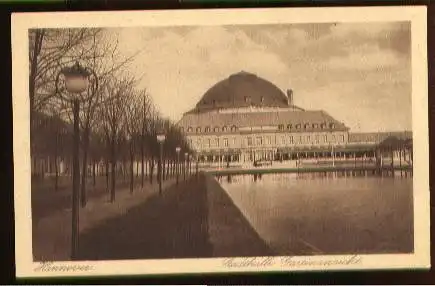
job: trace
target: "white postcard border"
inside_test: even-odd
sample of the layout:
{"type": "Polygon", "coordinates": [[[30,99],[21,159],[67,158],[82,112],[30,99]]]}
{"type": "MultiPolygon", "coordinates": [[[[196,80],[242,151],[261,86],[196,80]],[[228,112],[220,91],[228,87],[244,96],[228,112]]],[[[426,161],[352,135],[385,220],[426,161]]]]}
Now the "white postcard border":
{"type": "Polygon", "coordinates": [[[17,13],[12,15],[12,34],[13,86],[12,90],[13,102],[14,179],[16,275],[19,277],[127,275],[144,274],[273,271],[332,270],[376,269],[430,268],[429,175],[429,167],[427,70],[426,7],[422,6],[403,7],[314,8],[227,9],[205,10],[141,11],[37,13],[17,13]],[[413,185],[414,205],[414,238],[415,254],[382,255],[332,256],[256,258],[257,265],[242,267],[228,267],[228,260],[224,258],[206,259],[146,260],[59,262],[45,264],[47,271],[43,271],[41,263],[34,263],[32,256],[32,235],[30,181],[29,107],[28,64],[28,28],[90,27],[117,27],[150,26],[250,24],[298,23],[347,22],[387,22],[389,21],[411,21],[412,32],[412,100],[414,159],[413,185]],[[62,271],[61,266],[76,266],[77,270],[62,271]],[[352,258],[359,260],[350,262],[352,258]]]}

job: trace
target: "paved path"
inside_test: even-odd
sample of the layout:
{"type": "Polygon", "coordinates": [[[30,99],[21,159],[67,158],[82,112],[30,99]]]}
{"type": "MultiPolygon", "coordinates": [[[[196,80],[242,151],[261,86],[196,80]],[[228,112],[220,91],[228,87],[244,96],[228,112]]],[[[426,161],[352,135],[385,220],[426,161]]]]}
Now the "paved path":
{"type": "MultiPolygon", "coordinates": [[[[72,193],[72,185],[71,178],[63,176],[59,178],[59,187],[56,192],[54,188],[54,178],[45,178],[44,181],[32,181],[32,220],[37,221],[45,217],[50,216],[58,212],[71,207],[72,193]]],[[[103,175],[96,178],[96,187],[93,186],[93,178],[91,177],[87,178],[87,189],[86,187],[88,201],[94,199],[110,195],[106,186],[106,179],[103,175]]],[[[123,178],[117,178],[116,190],[121,191],[129,188],[129,180],[123,180],[123,178]]],[[[136,188],[141,186],[141,177],[135,177],[135,186],[136,188]]],[[[149,186],[149,177],[146,177],[145,186],[149,186]]]]}
{"type": "Polygon", "coordinates": [[[154,194],[141,204],[129,210],[123,215],[106,221],[82,233],[80,240],[80,259],[87,260],[147,259],[211,257],[212,249],[208,241],[207,218],[208,211],[206,191],[204,187],[204,177],[200,176],[198,180],[192,176],[187,182],[181,181],[178,186],[174,185],[164,190],[163,195],[154,194]]]}
{"type": "MultiPolygon", "coordinates": [[[[38,219],[32,219],[33,254],[35,261],[48,261],[69,260],[71,247],[71,207],[67,208],[62,208],[54,212],[51,212],[45,216],[38,219]]],[[[109,199],[109,195],[93,197],[89,200],[86,207],[80,209],[80,233],[93,228],[107,220],[124,215],[130,209],[142,203],[158,193],[158,184],[152,184],[154,185],[146,184],[144,188],[136,188],[132,195],[128,188],[121,189],[117,189],[116,201],[111,203],[109,199]]],[[[163,187],[165,188],[174,184],[175,180],[171,179],[163,182],[163,187]]]]}

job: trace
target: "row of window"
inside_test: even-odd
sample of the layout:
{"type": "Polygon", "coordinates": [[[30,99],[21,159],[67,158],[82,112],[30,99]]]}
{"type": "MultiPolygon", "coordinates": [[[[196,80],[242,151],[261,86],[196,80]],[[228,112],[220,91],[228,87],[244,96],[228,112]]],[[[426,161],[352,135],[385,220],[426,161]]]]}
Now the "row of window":
{"type": "MultiPolygon", "coordinates": [[[[310,127],[314,129],[318,129],[319,128],[324,129],[328,127],[328,125],[330,129],[334,129],[335,128],[335,124],[331,122],[331,123],[328,124],[324,122],[322,123],[312,123],[314,124],[306,123],[305,124],[299,123],[294,125],[292,124],[287,124],[286,128],[288,129],[286,130],[297,129],[302,129],[302,127],[305,129],[309,129],[310,127]]],[[[285,129],[285,125],[284,124],[280,124],[278,127],[279,130],[283,130],[285,129]]]]}
{"type": "MultiPolygon", "coordinates": [[[[319,124],[317,123],[311,124],[307,123],[302,125],[303,124],[299,123],[294,125],[290,124],[287,125],[287,130],[298,129],[296,130],[305,129],[309,129],[310,127],[314,129],[318,129],[319,128],[323,129],[327,128],[328,125],[330,129],[335,129],[335,124],[333,123],[328,123],[330,124],[323,123],[319,124]]],[[[233,132],[237,131],[237,127],[233,125],[234,126],[228,127],[229,126],[224,126],[221,128],[217,126],[213,128],[213,132],[221,132],[219,131],[225,132],[229,131],[233,132]]],[[[208,133],[212,131],[211,127],[208,126],[204,128],[204,133],[208,133]]],[[[278,124],[278,130],[282,130],[281,131],[285,130],[285,126],[284,124],[280,124],[279,126],[278,124]]],[[[195,133],[199,133],[203,132],[201,127],[196,127],[195,131],[197,132],[195,133]]],[[[193,127],[188,127],[187,130],[188,133],[192,133],[194,131],[193,127]]],[[[182,126],[181,131],[184,132],[184,128],[182,126]]]]}
{"type": "MultiPolygon", "coordinates": [[[[313,135],[299,136],[295,138],[294,136],[281,136],[281,145],[290,144],[295,144],[314,143],[318,144],[323,143],[333,142],[337,142],[337,139],[335,135],[332,135],[331,141],[328,141],[328,135],[322,135],[316,134],[318,135],[313,135]]],[[[255,137],[255,146],[262,146],[265,138],[267,145],[272,145],[272,136],[268,136],[263,139],[263,137],[255,137]]],[[[246,146],[254,146],[253,137],[246,137],[246,146]]],[[[344,142],[345,140],[344,134],[338,137],[338,142],[344,142]]]]}
{"type": "MultiPolygon", "coordinates": [[[[305,136],[300,136],[296,138],[292,136],[281,136],[281,145],[292,144],[297,144],[316,143],[316,144],[332,142],[337,142],[337,137],[334,135],[332,135],[331,141],[328,141],[328,135],[309,135],[305,136]]],[[[256,137],[245,137],[245,146],[253,146],[272,145],[273,136],[258,136],[256,137]]],[[[204,139],[205,147],[228,147],[230,138],[218,138],[210,139],[204,139]]],[[[338,142],[345,142],[345,135],[338,135],[338,142]]],[[[203,142],[201,138],[198,138],[195,143],[198,146],[202,146],[203,142]]],[[[236,146],[236,138],[232,138],[232,146],[236,146]]],[[[189,143],[192,145],[194,140],[189,139],[189,143]]]]}
{"type": "MultiPolygon", "coordinates": [[[[219,131],[226,132],[230,130],[232,131],[230,132],[235,132],[237,129],[237,127],[233,125],[232,127],[225,126],[221,128],[216,126],[216,127],[213,128],[213,132],[221,132],[219,131]]],[[[207,133],[211,132],[211,126],[210,128],[209,126],[204,128],[204,132],[207,133]]],[[[196,127],[196,131],[197,133],[201,133],[202,131],[201,127],[196,127]]],[[[193,128],[188,126],[187,131],[189,133],[193,132],[193,128]]],[[[182,126],[181,131],[184,132],[184,128],[182,126]]]]}

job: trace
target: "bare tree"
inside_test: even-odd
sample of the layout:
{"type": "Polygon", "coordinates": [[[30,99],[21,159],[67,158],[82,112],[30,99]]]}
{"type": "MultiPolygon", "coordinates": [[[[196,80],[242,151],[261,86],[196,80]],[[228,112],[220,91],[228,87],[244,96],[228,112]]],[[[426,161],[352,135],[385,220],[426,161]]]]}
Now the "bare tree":
{"type": "MultiPolygon", "coordinates": [[[[76,47],[78,56],[75,60],[80,60],[84,65],[94,71],[93,83],[100,82],[104,82],[106,78],[112,77],[124,70],[135,55],[125,58],[119,55],[117,39],[112,35],[105,33],[104,29],[89,36],[87,41],[76,47]]],[[[81,204],[83,208],[87,204],[87,198],[86,185],[88,169],[88,156],[89,142],[95,120],[95,113],[97,108],[102,102],[102,98],[101,91],[96,84],[90,84],[86,93],[82,94],[81,103],[82,103],[80,115],[81,141],[82,156],[81,189],[81,204]]]]}
{"type": "Polygon", "coordinates": [[[80,28],[82,29],[33,29],[29,31],[29,97],[30,103],[31,119],[35,111],[42,110],[51,98],[55,96],[54,91],[54,85],[56,74],[59,70],[58,65],[71,63],[77,58],[85,58],[88,56],[86,50],[78,48],[81,46],[101,32],[101,29],[80,28]]]}
{"type": "Polygon", "coordinates": [[[130,188],[130,192],[133,193],[134,183],[134,171],[133,169],[135,149],[135,143],[139,137],[141,133],[141,118],[143,114],[141,104],[142,98],[139,97],[138,94],[132,91],[128,94],[126,94],[125,119],[125,126],[124,130],[126,131],[129,154],[129,160],[130,188]]]}
{"type": "Polygon", "coordinates": [[[140,140],[141,164],[141,187],[144,188],[145,172],[145,143],[146,137],[150,129],[150,125],[148,121],[151,120],[152,104],[151,100],[149,96],[146,91],[147,90],[141,90],[139,93],[139,97],[142,101],[142,105],[141,122],[141,136],[140,140]]]}
{"type": "Polygon", "coordinates": [[[107,80],[104,87],[103,96],[106,100],[104,104],[99,108],[100,116],[104,121],[104,127],[108,136],[108,140],[110,148],[109,154],[111,169],[110,167],[111,175],[111,186],[110,190],[111,194],[111,202],[115,202],[116,174],[117,152],[122,133],[121,130],[125,114],[125,108],[127,105],[128,99],[128,95],[131,94],[134,81],[130,78],[123,78],[119,79],[115,78],[111,78],[110,80],[107,80]]]}

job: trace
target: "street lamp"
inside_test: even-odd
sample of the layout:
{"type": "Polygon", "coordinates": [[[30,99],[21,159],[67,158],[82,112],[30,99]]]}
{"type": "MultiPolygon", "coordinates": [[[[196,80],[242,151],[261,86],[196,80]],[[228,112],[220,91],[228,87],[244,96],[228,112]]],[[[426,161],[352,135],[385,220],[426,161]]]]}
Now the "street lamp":
{"type": "Polygon", "coordinates": [[[181,149],[178,145],[176,148],[177,159],[176,166],[176,183],[178,186],[179,182],[179,157],[181,149]]]}
{"type": "Polygon", "coordinates": [[[89,79],[92,74],[94,77],[94,86],[93,93],[98,89],[98,79],[94,71],[88,68],[84,68],[77,62],[72,66],[62,68],[58,74],[55,83],[56,93],[66,100],[73,103],[73,123],[74,127],[73,138],[73,148],[72,152],[73,162],[73,175],[72,198],[72,213],[71,258],[76,260],[79,242],[79,205],[80,195],[79,191],[80,183],[79,148],[80,143],[79,124],[80,100],[80,95],[88,89],[90,81],[89,79]],[[64,87],[60,86],[62,74],[64,78],[64,87]],[[67,91],[68,95],[64,95],[65,91],[67,91]]]}
{"type": "Polygon", "coordinates": [[[159,162],[158,167],[159,168],[158,171],[159,189],[159,195],[163,194],[162,193],[162,171],[163,153],[163,142],[165,141],[166,137],[166,135],[162,132],[158,134],[157,135],[157,140],[159,144],[160,148],[159,162]]]}
{"type": "Polygon", "coordinates": [[[186,182],[186,176],[187,162],[188,164],[187,160],[188,158],[188,154],[186,151],[184,154],[184,162],[183,164],[184,168],[183,169],[184,179],[186,182]]]}

